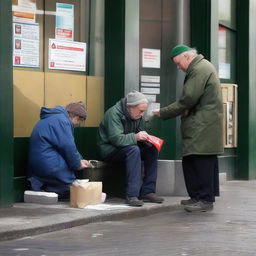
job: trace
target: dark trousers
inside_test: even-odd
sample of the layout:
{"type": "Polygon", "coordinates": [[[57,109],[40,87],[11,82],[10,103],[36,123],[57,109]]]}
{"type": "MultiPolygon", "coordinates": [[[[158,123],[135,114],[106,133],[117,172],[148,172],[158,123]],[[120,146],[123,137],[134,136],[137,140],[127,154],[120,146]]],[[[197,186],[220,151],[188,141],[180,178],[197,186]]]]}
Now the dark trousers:
{"type": "Polygon", "coordinates": [[[104,161],[111,163],[125,163],[126,171],[126,179],[127,183],[126,190],[126,196],[133,197],[131,196],[137,197],[151,193],[155,193],[156,186],[157,172],[157,166],[158,152],[155,147],[151,146],[151,147],[148,146],[142,147],[135,145],[127,146],[119,149],[110,154],[104,161]],[[143,181],[141,180],[142,174],[142,169],[141,171],[142,163],[142,159],[144,164],[144,174],[143,181]]]}
{"type": "Polygon", "coordinates": [[[187,190],[190,197],[199,200],[211,202],[215,202],[215,196],[219,196],[219,177],[218,162],[217,155],[191,155],[183,157],[182,162],[184,177],[187,190]]]}

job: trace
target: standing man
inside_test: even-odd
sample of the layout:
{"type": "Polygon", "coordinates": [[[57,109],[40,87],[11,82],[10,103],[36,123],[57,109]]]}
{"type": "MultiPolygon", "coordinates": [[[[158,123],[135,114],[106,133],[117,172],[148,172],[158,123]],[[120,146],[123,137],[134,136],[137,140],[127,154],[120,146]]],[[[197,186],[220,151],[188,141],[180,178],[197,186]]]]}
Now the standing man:
{"type": "Polygon", "coordinates": [[[181,115],[181,126],[183,153],[182,163],[186,187],[190,199],[180,201],[186,211],[205,211],[212,210],[215,200],[215,196],[219,196],[219,183],[218,162],[217,155],[223,153],[223,107],[220,83],[217,73],[213,65],[195,50],[185,45],[177,45],[171,51],[171,58],[178,68],[186,73],[182,94],[178,100],[167,106],[154,111],[154,114],[162,119],[169,119],[181,115]]]}
{"type": "Polygon", "coordinates": [[[39,191],[41,190],[49,192],[54,192],[58,194],[60,198],[65,198],[69,196],[69,187],[76,178],[74,172],[76,170],[91,167],[91,165],[88,161],[83,159],[76,147],[74,139],[74,128],[80,125],[86,118],[86,114],[85,105],[81,102],[69,103],[65,108],[61,106],[57,106],[54,108],[41,107],[40,119],[33,129],[30,139],[28,169],[28,180],[30,183],[32,190],[39,191]]]}
{"type": "Polygon", "coordinates": [[[105,113],[104,117],[99,127],[98,138],[98,148],[103,161],[113,163],[118,162],[124,163],[126,167],[126,176],[127,180],[126,193],[126,203],[131,206],[142,206],[144,201],[148,201],[154,203],[163,203],[163,198],[158,197],[155,193],[156,187],[158,151],[153,145],[146,142],[148,134],[144,129],[144,123],[143,116],[148,106],[148,101],[144,94],[137,91],[132,91],[124,98],[119,101],[105,113]],[[141,186],[141,160],[144,160],[144,178],[141,186]]]}

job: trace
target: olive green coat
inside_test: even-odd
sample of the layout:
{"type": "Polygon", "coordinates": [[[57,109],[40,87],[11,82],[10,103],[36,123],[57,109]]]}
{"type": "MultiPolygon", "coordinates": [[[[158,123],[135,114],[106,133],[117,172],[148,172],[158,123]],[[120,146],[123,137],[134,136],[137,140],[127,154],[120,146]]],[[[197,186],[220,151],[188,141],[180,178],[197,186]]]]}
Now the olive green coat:
{"type": "Polygon", "coordinates": [[[183,156],[196,154],[197,155],[206,155],[219,154],[223,153],[223,107],[220,83],[214,66],[201,55],[199,55],[189,64],[186,74],[182,95],[177,101],[165,107],[160,109],[160,118],[165,119],[169,119],[181,115],[181,126],[182,142],[183,156]]]}
{"type": "Polygon", "coordinates": [[[121,99],[121,100],[117,102],[114,106],[107,110],[100,124],[98,131],[97,141],[97,145],[101,159],[103,159],[116,150],[126,146],[133,145],[137,145],[137,141],[135,137],[135,133],[144,130],[145,125],[143,117],[137,120],[133,120],[128,113],[125,99],[121,99]]]}

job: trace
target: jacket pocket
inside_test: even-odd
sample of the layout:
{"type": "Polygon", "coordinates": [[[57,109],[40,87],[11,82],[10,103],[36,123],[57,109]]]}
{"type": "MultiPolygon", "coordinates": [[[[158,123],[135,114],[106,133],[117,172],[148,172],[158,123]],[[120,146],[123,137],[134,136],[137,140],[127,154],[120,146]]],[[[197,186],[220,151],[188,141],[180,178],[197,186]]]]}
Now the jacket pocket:
{"type": "Polygon", "coordinates": [[[185,116],[181,118],[181,130],[182,138],[184,139],[193,138],[193,137],[195,133],[196,126],[195,117],[194,115],[188,115],[190,116],[185,116]]]}

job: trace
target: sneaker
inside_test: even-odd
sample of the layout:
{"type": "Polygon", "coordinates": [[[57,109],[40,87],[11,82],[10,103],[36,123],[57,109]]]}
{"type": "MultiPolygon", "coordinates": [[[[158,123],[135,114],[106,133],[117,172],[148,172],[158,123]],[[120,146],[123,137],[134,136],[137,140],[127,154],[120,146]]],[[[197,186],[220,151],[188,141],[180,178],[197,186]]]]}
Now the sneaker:
{"type": "Polygon", "coordinates": [[[163,203],[164,199],[164,198],[159,197],[154,193],[151,193],[141,196],[141,198],[144,202],[159,203],[163,203]]]}
{"type": "Polygon", "coordinates": [[[138,199],[137,197],[126,197],[126,204],[128,204],[130,206],[134,206],[139,207],[143,205],[143,201],[138,199]]]}
{"type": "Polygon", "coordinates": [[[191,198],[187,200],[181,200],[180,203],[182,205],[186,205],[193,204],[199,201],[193,198],[191,198]]]}
{"type": "Polygon", "coordinates": [[[188,211],[189,212],[196,212],[196,211],[200,212],[204,212],[213,210],[213,203],[211,202],[203,201],[199,201],[193,204],[186,205],[184,206],[184,210],[188,211]]]}

